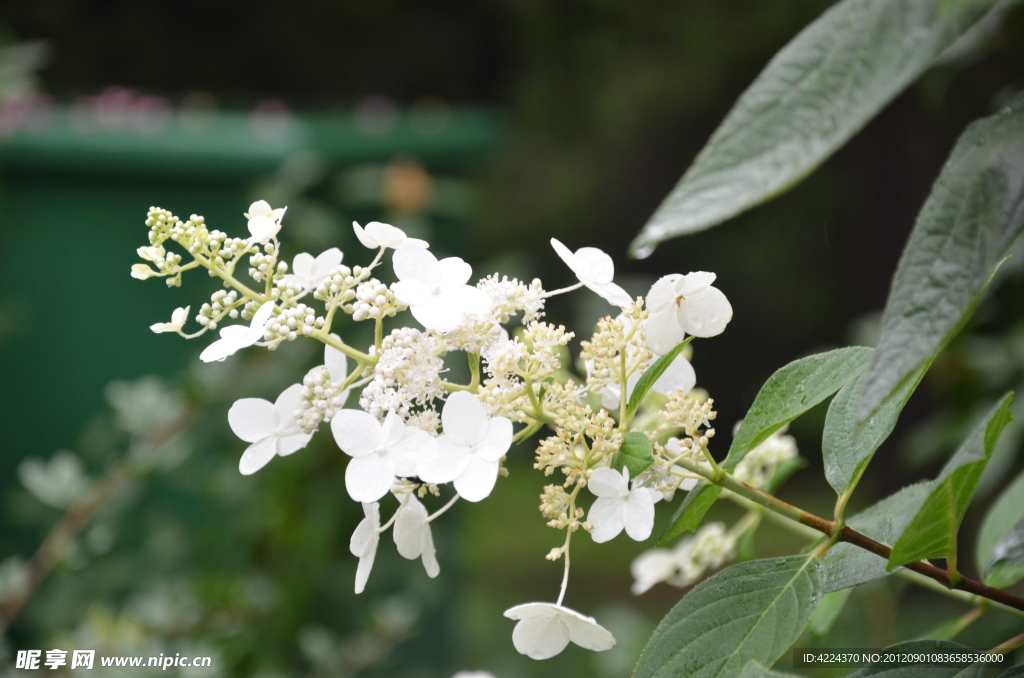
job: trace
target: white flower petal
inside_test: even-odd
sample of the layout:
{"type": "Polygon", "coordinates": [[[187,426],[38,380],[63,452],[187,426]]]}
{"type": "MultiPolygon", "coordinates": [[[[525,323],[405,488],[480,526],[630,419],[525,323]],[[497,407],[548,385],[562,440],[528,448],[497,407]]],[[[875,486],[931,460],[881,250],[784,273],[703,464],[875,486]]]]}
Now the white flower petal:
{"type": "Polygon", "coordinates": [[[633,304],[633,298],[622,288],[613,282],[599,283],[584,282],[586,286],[613,305],[620,307],[625,307],[633,304]]]}
{"type": "Polygon", "coordinates": [[[671,392],[680,390],[687,393],[693,389],[696,383],[696,375],[691,363],[680,354],[669,366],[653,385],[653,390],[660,394],[666,395],[671,392]]]}
{"type": "Polygon", "coordinates": [[[495,461],[487,461],[472,453],[469,458],[469,462],[463,472],[453,480],[453,484],[456,490],[466,501],[477,502],[487,497],[493,490],[499,471],[499,463],[495,461]]]}
{"type": "Polygon", "coordinates": [[[513,631],[513,644],[518,652],[536,660],[548,659],[560,653],[568,645],[570,638],[569,628],[563,619],[556,615],[525,618],[519,621],[513,631]]]}
{"type": "Polygon", "coordinates": [[[627,468],[622,472],[606,467],[602,467],[593,471],[588,481],[588,489],[597,497],[623,497],[627,495],[629,490],[627,468]]]}
{"type": "Polygon", "coordinates": [[[415,279],[409,279],[407,280],[401,280],[392,284],[391,289],[399,301],[414,308],[420,305],[430,303],[435,297],[425,283],[415,279]]]}
{"type": "Polygon", "coordinates": [[[441,268],[437,259],[430,251],[421,247],[415,247],[404,246],[397,249],[393,257],[393,266],[396,276],[401,280],[417,280],[425,284],[428,288],[432,289],[438,285],[441,274],[441,268]]]}
{"type": "Polygon", "coordinates": [[[677,284],[683,277],[681,274],[672,274],[663,277],[654,283],[646,296],[645,303],[646,308],[653,314],[668,309],[674,310],[676,305],[675,298],[679,295],[676,290],[677,284]]]}
{"type": "Polygon", "coordinates": [[[561,607],[559,617],[563,619],[568,628],[571,642],[585,649],[596,651],[605,651],[614,646],[616,641],[613,635],[593,619],[568,608],[561,607]]]}
{"type": "Polygon", "coordinates": [[[496,462],[507,453],[512,443],[513,435],[513,424],[508,418],[498,416],[488,421],[485,436],[475,445],[475,452],[483,460],[496,462]]]}
{"type": "Polygon", "coordinates": [[[275,406],[267,400],[256,398],[245,398],[235,401],[228,412],[228,420],[231,430],[243,441],[253,443],[272,434],[273,430],[272,417],[275,406]]]}
{"type": "Polygon", "coordinates": [[[248,212],[244,213],[244,216],[248,219],[258,216],[270,217],[272,213],[271,207],[267,201],[263,200],[258,200],[251,204],[248,212]]]}
{"type": "Polygon", "coordinates": [[[285,435],[278,437],[277,451],[279,456],[287,456],[307,446],[313,435],[302,432],[298,432],[290,435],[285,435]]]}
{"type": "Polygon", "coordinates": [[[450,303],[464,314],[470,316],[480,316],[489,312],[493,306],[492,300],[481,290],[475,287],[464,285],[458,288],[443,293],[437,297],[445,303],[450,303]]]}
{"type": "Polygon", "coordinates": [[[631,538],[637,541],[644,541],[650,537],[653,527],[655,513],[654,508],[654,498],[648,488],[638,488],[631,492],[625,503],[623,513],[623,520],[626,533],[631,538]]]}
{"type": "Polygon", "coordinates": [[[709,287],[701,292],[682,301],[677,313],[678,323],[689,334],[703,338],[715,336],[722,333],[732,318],[732,307],[723,293],[715,287],[709,287]]]}
{"type": "Polygon", "coordinates": [[[298,254],[293,258],[292,269],[293,274],[307,280],[313,272],[315,259],[311,254],[303,252],[298,254]]]}
{"type": "Polygon", "coordinates": [[[647,343],[653,352],[659,355],[663,355],[669,352],[684,339],[685,333],[677,318],[677,310],[673,303],[672,307],[666,311],[656,312],[652,311],[647,321],[646,328],[647,343]]]}
{"type": "Polygon", "coordinates": [[[417,462],[419,458],[427,453],[434,446],[435,440],[424,430],[410,426],[405,426],[401,439],[388,447],[388,453],[394,465],[395,475],[402,477],[412,477],[417,475],[417,462]]]}
{"type": "Polygon", "coordinates": [[[471,448],[453,443],[447,435],[442,435],[436,439],[433,447],[417,458],[416,475],[424,481],[429,483],[438,484],[450,482],[463,473],[469,464],[472,455],[471,448]]]}
{"type": "Polygon", "coordinates": [[[277,410],[279,424],[283,429],[287,429],[295,425],[295,412],[301,408],[302,396],[302,392],[303,388],[301,384],[293,384],[283,391],[277,398],[274,405],[276,412],[277,410]]]}
{"type": "Polygon", "coordinates": [[[215,341],[205,348],[200,355],[200,359],[204,362],[222,361],[247,345],[243,341],[249,330],[241,326],[232,326],[221,329],[221,338],[215,341]]]}
{"type": "Polygon", "coordinates": [[[625,500],[617,497],[600,497],[594,503],[587,516],[587,521],[595,526],[590,535],[596,543],[604,543],[616,537],[624,528],[624,514],[625,500]]]}
{"type": "Polygon", "coordinates": [[[699,271],[697,272],[692,272],[682,277],[680,281],[676,283],[676,294],[688,299],[702,292],[713,284],[716,279],[716,274],[708,272],[699,271]]]}
{"type": "Polygon", "coordinates": [[[315,278],[312,282],[318,284],[327,274],[331,269],[340,265],[343,259],[343,254],[340,249],[334,247],[326,250],[317,256],[314,262],[313,271],[315,278]]]}
{"type": "Polygon", "coordinates": [[[379,247],[376,241],[368,235],[364,229],[357,222],[353,221],[353,229],[360,243],[365,247],[369,249],[378,249],[379,247]]]}
{"type": "Polygon", "coordinates": [[[420,557],[422,553],[424,544],[424,531],[430,529],[427,522],[428,512],[421,502],[413,495],[409,493],[405,504],[398,509],[398,513],[393,530],[393,538],[399,553],[402,557],[412,560],[420,557]]]}
{"type": "Polygon", "coordinates": [[[685,491],[689,491],[696,487],[699,482],[698,478],[685,478],[679,483],[678,489],[685,491]]]}
{"type": "Polygon", "coordinates": [[[331,429],[336,442],[343,452],[353,457],[364,457],[375,453],[382,441],[382,431],[379,422],[370,414],[361,410],[343,409],[335,415],[331,422],[331,429]]]}
{"type": "Polygon", "coordinates": [[[248,229],[251,235],[248,241],[251,243],[256,243],[265,244],[279,232],[281,226],[278,222],[267,216],[259,215],[249,219],[248,224],[248,229]]]}
{"type": "Polygon", "coordinates": [[[534,602],[521,604],[508,609],[502,614],[507,618],[514,620],[526,619],[535,617],[552,616],[554,612],[559,606],[553,603],[545,602],[534,602]]]}
{"type": "Polygon", "coordinates": [[[574,255],[575,266],[573,269],[581,281],[585,283],[594,283],[598,284],[611,283],[614,276],[614,265],[610,256],[598,248],[584,247],[577,250],[574,255]]]}
{"type": "Polygon", "coordinates": [[[432,296],[430,300],[422,304],[410,304],[410,309],[414,317],[419,322],[426,328],[441,333],[451,332],[458,328],[465,320],[465,314],[453,300],[447,299],[443,296],[432,296]]]}
{"type": "Polygon", "coordinates": [[[355,594],[361,593],[364,589],[374,562],[379,536],[375,531],[379,526],[379,506],[376,502],[372,504],[363,504],[365,519],[359,524],[350,541],[350,551],[359,557],[355,583],[355,594]]]}
{"type": "Polygon", "coordinates": [[[324,360],[329,373],[332,384],[337,385],[344,383],[348,376],[347,367],[347,356],[341,351],[329,345],[325,345],[324,360]]]}
{"type": "Polygon", "coordinates": [[[376,249],[383,247],[397,248],[403,245],[407,240],[404,232],[400,229],[391,225],[378,222],[369,222],[364,230],[357,222],[353,222],[353,228],[361,244],[369,249],[376,249]]]}
{"type": "Polygon", "coordinates": [[[457,391],[448,397],[443,407],[441,417],[445,435],[456,445],[473,446],[482,442],[489,433],[488,419],[484,408],[474,395],[466,391],[457,391]]]}
{"type": "Polygon", "coordinates": [[[239,464],[239,469],[242,475],[251,475],[265,466],[277,454],[276,443],[276,437],[272,436],[267,437],[255,442],[248,447],[241,457],[239,464]]]}
{"type": "MultiPolygon", "coordinates": [[[[272,301],[268,301],[261,305],[252,318],[249,328],[255,331],[258,330],[258,335],[262,335],[272,316],[276,303],[272,301]]],[[[258,338],[253,340],[254,343],[258,338]]]]}
{"type": "Polygon", "coordinates": [[[557,254],[568,267],[579,277],[576,268],[576,262],[573,253],[565,245],[555,238],[551,238],[550,243],[557,254]]]}
{"type": "Polygon", "coordinates": [[[430,578],[436,578],[440,570],[438,562],[436,558],[436,553],[429,523],[423,533],[422,561],[426,572],[430,578]]]}
{"type": "Polygon", "coordinates": [[[612,411],[618,409],[621,405],[621,397],[620,399],[621,390],[616,384],[607,384],[601,391],[601,407],[607,410],[612,411]]]}
{"type": "Polygon", "coordinates": [[[394,482],[394,470],[392,462],[386,455],[378,454],[371,454],[366,456],[356,457],[350,460],[346,469],[345,480],[347,490],[351,498],[360,502],[376,502],[387,494],[394,482]]]}
{"type": "Polygon", "coordinates": [[[441,291],[446,291],[453,290],[466,285],[472,274],[472,267],[462,259],[457,257],[449,257],[438,262],[439,272],[439,278],[438,285],[441,291]]]}

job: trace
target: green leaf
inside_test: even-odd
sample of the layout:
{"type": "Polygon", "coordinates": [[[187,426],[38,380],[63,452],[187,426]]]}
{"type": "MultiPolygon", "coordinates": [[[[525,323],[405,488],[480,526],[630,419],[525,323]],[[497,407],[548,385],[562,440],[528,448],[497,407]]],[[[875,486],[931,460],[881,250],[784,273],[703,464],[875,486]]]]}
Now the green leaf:
{"type": "Polygon", "coordinates": [[[739,678],[801,678],[794,674],[772,671],[767,669],[756,661],[750,661],[744,668],[739,678]]]}
{"type": "Polygon", "coordinates": [[[817,558],[807,555],[759,560],[736,564],[716,574],[699,584],[676,605],[660,623],[643,652],[634,673],[634,678],[730,678],[739,674],[752,660],[769,667],[796,641],[822,597],[821,565],[817,558]]]}
{"type": "Polygon", "coordinates": [[[669,352],[653,363],[644,373],[636,384],[630,396],[626,409],[626,419],[630,419],[636,411],[646,395],[672,363],[692,340],[695,338],[691,335],[678,344],[669,352]]]}
{"type": "Polygon", "coordinates": [[[676,511],[658,542],[659,546],[666,544],[685,532],[696,530],[704,516],[721,493],[722,488],[701,480],[689,493],[676,511]]]}
{"type": "Polygon", "coordinates": [[[1024,676],[1024,665],[1018,665],[1001,674],[1000,674],[998,678],[1019,678],[1024,676]]]}
{"type": "Polygon", "coordinates": [[[628,468],[631,479],[637,476],[652,464],[654,460],[652,447],[650,441],[645,434],[637,432],[629,432],[624,435],[623,443],[618,452],[614,456],[612,465],[615,470],[620,470],[624,467],[628,468]]]}
{"type": "Polygon", "coordinates": [[[987,570],[992,563],[992,555],[997,543],[1012,530],[1024,515],[1024,472],[1022,472],[1002,493],[989,510],[982,524],[977,541],[975,554],[977,567],[983,572],[987,570]]]}
{"type": "MultiPolygon", "coordinates": [[[[881,663],[866,667],[846,678],[982,678],[986,675],[988,666],[983,664],[973,664],[969,666],[942,664],[903,664],[881,663]]],[[[962,645],[948,641],[926,640],[914,640],[897,644],[882,651],[887,654],[912,653],[973,653],[977,651],[962,645]]]]}
{"type": "Polygon", "coordinates": [[[823,596],[821,603],[811,616],[808,625],[808,630],[817,637],[823,638],[827,636],[845,606],[851,592],[852,587],[828,593],[823,596]]]}
{"type": "Polygon", "coordinates": [[[993,550],[991,565],[987,569],[985,580],[989,585],[999,588],[1009,587],[1024,578],[1024,517],[996,544],[993,550]]]}
{"type": "Polygon", "coordinates": [[[990,412],[986,418],[972,433],[946,465],[935,482],[927,499],[894,545],[887,567],[891,569],[920,559],[956,557],[957,533],[978,482],[998,439],[999,435],[1012,418],[1010,407],[1013,401],[1013,393],[1008,393],[990,412]]]}
{"type": "Polygon", "coordinates": [[[630,248],[641,257],[665,239],[710,228],[787,190],[808,175],[931,65],[939,55],[984,14],[985,7],[958,7],[951,11],[941,6],[945,0],[844,0],[835,4],[794,38],[771,61],[740,98],[678,184],[649,221],[630,248]]]}
{"type": "MultiPolygon", "coordinates": [[[[931,490],[932,482],[928,481],[906,487],[850,518],[847,522],[850,527],[886,545],[892,545],[924,503],[931,490]]],[[[888,575],[885,559],[851,544],[842,542],[835,545],[823,559],[825,583],[825,591],[829,593],[862,584],[888,575]]]]}
{"type": "Polygon", "coordinates": [[[872,349],[861,347],[850,347],[813,355],[794,361],[774,373],[762,387],[735,435],[727,457],[722,465],[725,469],[735,467],[747,453],[789,422],[818,404],[855,378],[866,368],[872,349]]]}
{"type": "Polygon", "coordinates": [[[893,431],[902,410],[932,361],[928,362],[920,368],[915,376],[904,381],[866,421],[859,421],[858,414],[860,395],[863,391],[864,374],[842,388],[831,403],[826,418],[823,435],[822,449],[826,478],[837,494],[842,495],[858,478],[877,450],[893,431]]]}
{"type": "Polygon", "coordinates": [[[936,355],[969,319],[1013,242],[1024,228],[1024,92],[1013,99],[1000,113],[975,122],[962,134],[920,212],[893,281],[884,316],[882,335],[868,370],[858,416],[863,420],[925,361],[936,355]]]}
{"type": "Polygon", "coordinates": [[[767,486],[766,491],[771,494],[775,494],[780,487],[797,471],[807,466],[807,459],[797,456],[785,460],[776,468],[767,486]]]}

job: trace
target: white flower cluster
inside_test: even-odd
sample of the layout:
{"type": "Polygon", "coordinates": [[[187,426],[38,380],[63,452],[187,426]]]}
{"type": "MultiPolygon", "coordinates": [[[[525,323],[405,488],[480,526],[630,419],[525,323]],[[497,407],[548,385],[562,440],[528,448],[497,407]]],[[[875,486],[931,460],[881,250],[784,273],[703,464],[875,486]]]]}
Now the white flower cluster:
{"type": "MultiPolygon", "coordinates": [[[[364,518],[351,537],[350,550],[358,559],[355,588],[360,593],[367,584],[382,533],[390,529],[400,556],[421,560],[430,578],[440,573],[430,525],[461,498],[476,503],[491,495],[512,445],[549,425],[555,432],[538,445],[535,467],[558,481],[544,488],[540,510],[551,526],[565,531],[565,542],[548,556],[566,559],[562,586],[557,602],[520,604],[505,613],[517,622],[512,639],[518,651],[540,660],[557,654],[570,642],[596,651],[611,648],[615,638],[594,620],[564,606],[571,536],[581,528],[599,543],[623,533],[639,541],[651,537],[656,502],[693,485],[713,433],[711,402],[686,398],[697,382],[686,352],[675,351],[670,365],[661,359],[687,337],[711,337],[723,331],[733,312],[727,300],[712,284],[715,275],[702,272],[662,277],[644,298],[633,298],[614,282],[614,263],[606,253],[586,246],[573,252],[554,239],[551,246],[580,281],[571,287],[547,292],[539,279],[528,283],[495,274],[471,284],[472,266],[457,257],[437,258],[428,245],[385,223],[353,224],[356,239],[377,254],[367,266],[344,265],[341,250],[295,254],[288,267],[278,238],[286,210],[258,200],[247,211],[249,237],[237,239],[207,228],[201,216],[182,222],[165,210],[153,207],[148,215],[149,245],[138,252],[147,263],[132,267],[135,278],[163,277],[177,286],[184,271],[201,267],[224,284],[199,311],[196,334],[184,333],[190,307],[175,309],[170,322],[153,324],[152,330],[192,337],[217,329],[220,336],[201,352],[202,361],[220,361],[249,346],[276,348],[281,342],[309,338],[324,344],[324,361],[272,402],[252,397],[236,401],[227,415],[232,431],[250,446],[241,455],[239,470],[246,475],[305,447],[322,423],[328,422],[335,442],[349,458],[344,481],[349,495],[362,506],[364,518]],[[547,299],[585,286],[619,309],[619,316],[602,319],[594,336],[581,346],[588,373],[582,383],[568,376],[570,331],[543,320],[547,299]],[[620,461],[620,448],[638,436],[652,445],[656,462],[635,479],[620,461]],[[346,343],[336,328],[342,316],[374,324],[374,341],[365,351],[346,343]],[[451,383],[446,366],[458,352],[469,365],[470,383],[451,383]],[[422,500],[441,494],[449,483],[455,490],[446,504],[431,513],[422,500]],[[387,331],[383,323],[408,311],[421,328],[401,324],[387,331]],[[657,363],[662,375],[636,396],[642,375],[657,363]],[[397,505],[390,518],[382,523],[381,507],[390,495],[397,505]],[[577,503],[585,486],[595,498],[589,510],[577,503]],[[662,429],[684,430],[685,438],[668,440],[662,429]],[[169,241],[178,244],[191,259],[164,248],[169,241]],[[391,272],[381,272],[388,250],[393,250],[391,272]],[[249,322],[223,326],[226,318],[249,322]],[[353,391],[357,406],[346,407],[353,391]],[[244,282],[235,267],[249,274],[244,282]]],[[[707,526],[673,553],[674,571],[658,580],[687,580],[731,557],[734,541],[707,526]]],[[[745,471],[750,482],[782,457],[776,449],[751,453],[758,465],[745,471]]]]}

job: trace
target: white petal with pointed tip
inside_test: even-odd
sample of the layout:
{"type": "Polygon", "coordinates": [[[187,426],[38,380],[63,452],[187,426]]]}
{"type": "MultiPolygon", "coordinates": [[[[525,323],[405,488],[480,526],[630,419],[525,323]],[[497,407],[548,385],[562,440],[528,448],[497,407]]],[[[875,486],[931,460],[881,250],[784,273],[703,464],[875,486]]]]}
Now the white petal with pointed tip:
{"type": "Polygon", "coordinates": [[[496,461],[487,461],[475,454],[470,454],[469,461],[464,471],[452,481],[457,492],[467,501],[476,502],[483,500],[492,492],[498,476],[500,464],[496,461]]]}
{"type": "Polygon", "coordinates": [[[265,466],[277,454],[276,441],[276,437],[272,436],[268,436],[250,445],[243,454],[239,463],[239,469],[242,475],[251,475],[265,466]]]}

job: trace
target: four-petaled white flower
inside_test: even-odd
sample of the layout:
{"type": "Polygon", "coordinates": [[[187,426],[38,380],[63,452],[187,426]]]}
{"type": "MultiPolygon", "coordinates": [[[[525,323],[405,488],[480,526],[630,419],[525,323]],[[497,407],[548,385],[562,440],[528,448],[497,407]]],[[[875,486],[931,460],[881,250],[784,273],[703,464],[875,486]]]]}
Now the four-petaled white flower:
{"type": "Polygon", "coordinates": [[[430,251],[420,246],[406,244],[396,251],[393,260],[395,273],[399,280],[391,287],[397,298],[409,306],[414,317],[426,328],[440,332],[449,332],[458,328],[467,316],[485,314],[491,307],[491,300],[483,291],[466,284],[472,274],[472,268],[460,258],[450,257],[439,261],[430,251]]]}
{"type": "Polygon", "coordinates": [[[173,332],[179,332],[187,320],[190,306],[176,308],[172,314],[171,322],[167,323],[156,323],[150,326],[151,331],[156,333],[173,332]]]}
{"type": "Polygon", "coordinates": [[[552,238],[550,242],[558,255],[574,273],[583,285],[592,290],[611,304],[622,307],[630,305],[633,301],[629,294],[618,285],[612,282],[614,275],[614,264],[610,256],[601,250],[593,247],[584,247],[572,252],[557,239],[552,238]]]}
{"type": "Polygon", "coordinates": [[[488,418],[482,404],[471,393],[460,391],[449,396],[442,410],[443,435],[437,438],[433,447],[418,457],[417,474],[423,481],[434,484],[453,482],[455,488],[464,499],[475,502],[485,499],[491,492],[498,476],[501,457],[505,455],[512,443],[513,429],[511,421],[504,417],[488,418]]]}
{"type": "Polygon", "coordinates": [[[421,557],[425,570],[430,578],[438,577],[439,569],[429,521],[428,511],[412,492],[406,494],[402,504],[397,511],[393,532],[393,538],[400,555],[407,559],[414,560],[421,557]]]}
{"type": "Polygon", "coordinates": [[[307,253],[300,253],[293,258],[292,273],[285,275],[285,280],[301,286],[305,290],[314,289],[326,277],[331,269],[340,265],[343,259],[343,253],[337,248],[330,248],[319,255],[315,258],[307,253]]]}
{"type": "MultiPolygon", "coordinates": [[[[353,228],[359,242],[365,247],[371,249],[390,248],[397,249],[409,241],[404,231],[392,225],[374,221],[367,224],[364,228],[354,221],[353,228]]],[[[418,243],[426,244],[425,242],[417,239],[411,239],[418,243]]]]}
{"type": "Polygon", "coordinates": [[[273,404],[261,398],[247,398],[236,401],[228,411],[228,420],[232,431],[245,442],[252,443],[240,458],[239,469],[243,475],[250,475],[262,468],[276,456],[287,456],[306,446],[312,435],[304,432],[296,423],[295,414],[301,405],[302,384],[295,384],[283,391],[273,404]]]}
{"type": "Polygon", "coordinates": [[[609,650],[616,642],[614,636],[593,619],[569,608],[554,603],[536,602],[517,605],[505,611],[504,616],[518,621],[513,633],[513,643],[517,651],[536,660],[547,659],[560,653],[570,641],[586,649],[597,651],[609,650]]]}
{"type": "Polygon", "coordinates": [[[378,503],[363,503],[364,518],[353,533],[350,540],[350,552],[359,558],[355,582],[355,593],[360,594],[364,589],[373,565],[379,540],[380,516],[378,503]]]}
{"type": "Polygon", "coordinates": [[[723,293],[712,285],[716,277],[715,273],[693,272],[686,275],[674,274],[662,277],[651,288],[646,298],[646,306],[650,313],[647,323],[647,339],[649,347],[660,356],[666,354],[688,334],[704,338],[715,336],[721,333],[732,318],[732,307],[723,293]]]}
{"type": "Polygon", "coordinates": [[[342,410],[335,415],[331,422],[332,433],[339,447],[352,458],[346,470],[346,489],[355,501],[368,502],[377,501],[389,491],[394,482],[396,476],[409,477],[416,475],[416,458],[431,446],[433,440],[428,433],[419,428],[406,426],[400,415],[393,411],[389,412],[382,426],[374,416],[361,410],[342,410]]]}
{"type": "Polygon", "coordinates": [[[200,355],[200,359],[205,362],[221,361],[243,348],[253,345],[263,337],[272,315],[275,304],[270,300],[261,306],[254,315],[248,328],[239,324],[220,329],[220,338],[208,346],[200,355]]]}
{"type": "Polygon", "coordinates": [[[248,229],[251,235],[248,241],[254,243],[266,244],[269,240],[277,234],[281,227],[280,223],[288,207],[274,209],[264,200],[258,200],[250,205],[249,211],[243,214],[248,220],[248,229]]]}
{"type": "Polygon", "coordinates": [[[588,520],[594,527],[590,534],[596,543],[607,542],[616,536],[624,529],[631,538],[638,541],[646,540],[652,532],[654,519],[654,503],[661,498],[660,492],[644,487],[635,487],[629,490],[629,468],[623,468],[621,473],[606,467],[602,467],[592,472],[587,486],[598,499],[593,504],[588,515],[588,520]]]}

